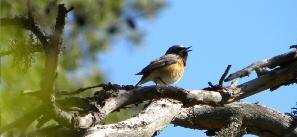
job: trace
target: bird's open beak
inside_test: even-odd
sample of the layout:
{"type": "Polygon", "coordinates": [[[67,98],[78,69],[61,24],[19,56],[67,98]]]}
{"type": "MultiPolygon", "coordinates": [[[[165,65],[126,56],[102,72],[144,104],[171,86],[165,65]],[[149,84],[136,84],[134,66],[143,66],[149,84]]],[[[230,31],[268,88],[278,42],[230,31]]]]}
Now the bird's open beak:
{"type": "Polygon", "coordinates": [[[189,52],[193,50],[189,49],[192,47],[190,46],[191,47],[187,47],[186,46],[185,51],[189,52]]]}

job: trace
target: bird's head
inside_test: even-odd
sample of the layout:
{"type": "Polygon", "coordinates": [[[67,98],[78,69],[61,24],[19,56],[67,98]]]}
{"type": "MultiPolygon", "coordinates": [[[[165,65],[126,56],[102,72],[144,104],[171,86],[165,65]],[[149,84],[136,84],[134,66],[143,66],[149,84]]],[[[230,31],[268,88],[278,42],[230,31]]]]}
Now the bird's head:
{"type": "Polygon", "coordinates": [[[192,47],[185,47],[181,45],[175,45],[171,47],[166,51],[165,55],[166,54],[175,54],[183,58],[184,62],[185,64],[187,59],[188,53],[188,52],[193,51],[189,49],[192,47]]]}
{"type": "Polygon", "coordinates": [[[175,45],[171,47],[166,51],[165,55],[166,54],[174,54],[178,55],[182,57],[187,57],[188,56],[188,52],[193,51],[189,49],[192,47],[185,47],[181,45],[175,45]]]}

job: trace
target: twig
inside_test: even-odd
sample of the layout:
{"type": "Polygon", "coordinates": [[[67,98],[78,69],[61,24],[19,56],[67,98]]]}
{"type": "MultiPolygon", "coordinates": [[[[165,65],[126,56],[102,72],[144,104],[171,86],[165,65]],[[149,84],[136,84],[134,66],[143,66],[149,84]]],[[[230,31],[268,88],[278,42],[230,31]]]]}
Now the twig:
{"type": "Polygon", "coordinates": [[[99,84],[97,85],[91,86],[77,89],[77,90],[69,92],[70,91],[62,91],[56,92],[56,95],[60,96],[63,95],[74,95],[79,94],[87,90],[95,88],[104,86],[104,84],[99,84]]]}
{"type": "Polygon", "coordinates": [[[17,17],[13,18],[1,18],[0,21],[0,26],[18,26],[31,31],[38,39],[44,47],[48,45],[48,43],[46,35],[43,33],[35,22],[26,17],[17,17]]]}
{"type": "Polygon", "coordinates": [[[225,71],[221,77],[219,81],[219,86],[223,87],[223,84],[224,80],[226,77],[231,67],[231,65],[228,65],[225,71]]]}

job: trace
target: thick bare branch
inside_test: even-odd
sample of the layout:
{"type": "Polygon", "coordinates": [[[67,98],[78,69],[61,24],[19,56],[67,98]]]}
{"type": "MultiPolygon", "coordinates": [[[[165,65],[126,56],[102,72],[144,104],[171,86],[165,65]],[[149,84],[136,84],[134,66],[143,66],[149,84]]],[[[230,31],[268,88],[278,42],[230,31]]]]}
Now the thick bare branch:
{"type": "Polygon", "coordinates": [[[237,102],[233,103],[223,106],[225,107],[213,107],[205,105],[197,105],[193,107],[189,108],[182,108],[181,112],[176,117],[172,122],[175,125],[193,129],[209,130],[218,131],[223,128],[227,121],[232,117],[237,117],[239,114],[242,118],[242,127],[245,127],[247,133],[259,135],[264,135],[273,137],[275,136],[280,137],[286,135],[292,137],[297,135],[297,130],[295,127],[294,129],[290,128],[293,119],[290,117],[272,109],[255,104],[241,103],[237,102]]]}
{"type": "Polygon", "coordinates": [[[267,59],[260,61],[256,62],[241,70],[229,75],[225,80],[225,81],[229,81],[234,79],[239,78],[246,76],[247,76],[253,71],[257,69],[267,67],[272,69],[278,66],[282,66],[286,65],[286,64],[297,60],[297,50],[295,50],[290,52],[276,56],[269,59],[267,59]]]}
{"type": "Polygon", "coordinates": [[[245,129],[242,128],[242,120],[243,120],[241,115],[237,114],[234,115],[236,116],[231,116],[229,120],[226,124],[225,127],[224,127],[218,132],[217,133],[217,137],[242,137],[245,133],[246,132],[245,129]]]}
{"type": "Polygon", "coordinates": [[[94,127],[92,127],[87,130],[86,137],[123,137],[127,136],[132,137],[150,137],[155,133],[161,130],[169,124],[172,120],[180,111],[182,104],[176,102],[172,100],[164,99],[159,100],[154,102],[150,105],[142,112],[137,116],[132,118],[116,124],[104,125],[97,125],[94,127]]]}
{"type": "MultiPolygon", "coordinates": [[[[293,118],[278,112],[272,109],[255,104],[239,103],[239,102],[226,105],[223,107],[213,107],[206,105],[198,105],[187,108],[181,108],[182,104],[170,101],[167,99],[162,99],[153,103],[143,112],[137,116],[116,124],[102,125],[97,125],[88,129],[85,135],[89,137],[96,136],[107,136],[105,137],[114,136],[151,136],[155,132],[160,130],[166,126],[171,120],[175,116],[171,123],[176,124],[174,125],[194,129],[198,129],[218,131],[224,127],[228,121],[230,122],[230,118],[235,117],[239,117],[240,119],[232,120],[229,124],[237,128],[245,128],[247,133],[263,136],[262,135],[275,137],[282,136],[297,136],[297,129],[290,128],[293,118]]],[[[237,135],[242,134],[241,129],[237,135]]]]}
{"type": "Polygon", "coordinates": [[[273,70],[270,72],[260,77],[242,84],[238,86],[238,88],[237,89],[232,92],[234,92],[232,96],[234,97],[230,98],[228,102],[232,102],[237,100],[242,99],[268,89],[277,87],[282,85],[289,81],[290,81],[296,78],[297,76],[297,60],[289,65],[288,66],[273,70]]]}
{"type": "Polygon", "coordinates": [[[82,128],[87,128],[93,125],[101,122],[110,113],[122,108],[127,105],[140,103],[144,101],[149,100],[161,98],[169,98],[178,100],[183,102],[184,106],[189,106],[195,104],[218,104],[222,99],[220,92],[214,92],[203,90],[194,90],[190,92],[180,88],[169,86],[152,86],[132,88],[127,88],[127,86],[123,86],[119,87],[119,85],[108,85],[111,86],[108,91],[100,91],[91,99],[96,101],[95,105],[97,108],[98,112],[94,113],[90,113],[81,117],[77,117],[77,116],[70,113],[63,112],[63,114],[68,116],[63,116],[59,113],[63,111],[58,109],[57,115],[60,115],[60,118],[68,118],[68,122],[75,122],[68,124],[73,124],[77,127],[82,128]],[[116,92],[111,89],[115,90],[116,86],[118,89],[116,92]]]}

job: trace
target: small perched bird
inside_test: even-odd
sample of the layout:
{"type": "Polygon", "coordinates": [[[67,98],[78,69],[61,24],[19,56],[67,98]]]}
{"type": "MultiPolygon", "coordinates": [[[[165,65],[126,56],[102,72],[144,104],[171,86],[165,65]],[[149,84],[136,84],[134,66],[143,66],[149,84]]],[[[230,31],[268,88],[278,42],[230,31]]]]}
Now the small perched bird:
{"type": "Polygon", "coordinates": [[[174,45],[167,50],[164,56],[160,57],[160,58],[153,61],[139,72],[135,75],[142,75],[142,77],[140,81],[135,85],[137,86],[143,84],[147,82],[152,81],[158,85],[168,85],[176,82],[180,80],[182,76],[184,71],[184,67],[186,66],[187,56],[188,56],[188,52],[193,51],[189,49],[192,47],[186,47],[179,45],[174,45]]]}

